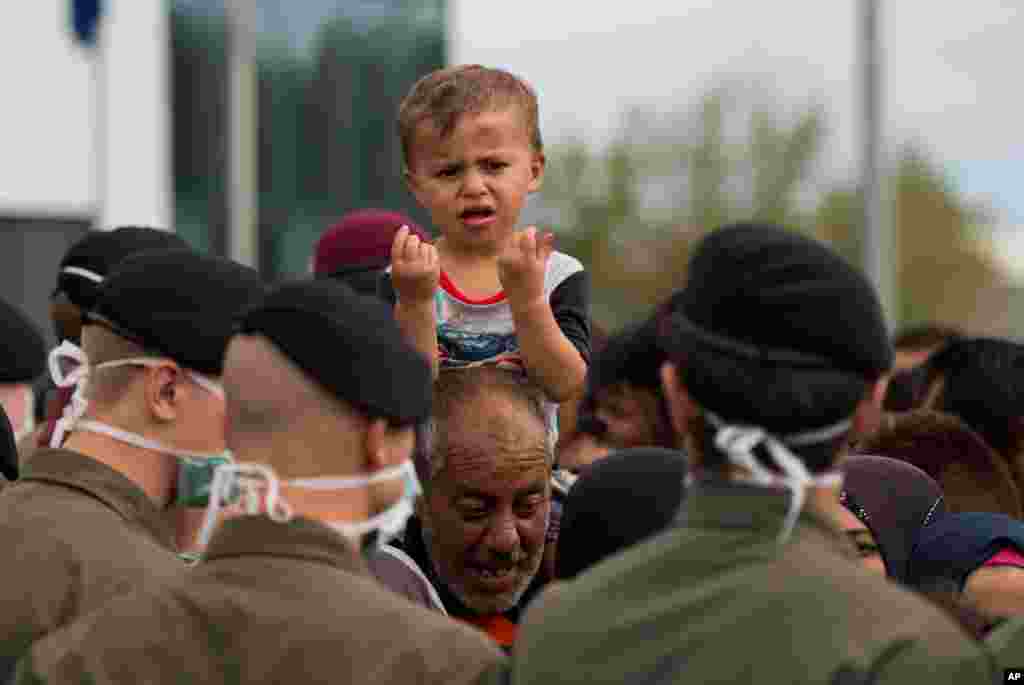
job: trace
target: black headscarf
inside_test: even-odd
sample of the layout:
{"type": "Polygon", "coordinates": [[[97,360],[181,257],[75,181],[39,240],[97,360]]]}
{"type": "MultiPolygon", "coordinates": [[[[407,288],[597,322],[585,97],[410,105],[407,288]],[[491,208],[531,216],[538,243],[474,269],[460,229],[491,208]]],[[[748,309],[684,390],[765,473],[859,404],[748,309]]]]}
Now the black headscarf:
{"type": "Polygon", "coordinates": [[[854,456],[843,461],[844,483],[840,501],[870,529],[880,548],[888,576],[906,583],[910,556],[923,530],[947,513],[940,486],[921,469],[902,461],[876,456],[854,456]]]}
{"type": "Polygon", "coordinates": [[[923,531],[909,562],[909,575],[912,582],[918,583],[946,578],[954,580],[961,589],[968,576],[999,551],[1007,546],[1016,548],[1018,552],[1024,553],[1024,522],[1000,514],[975,512],[948,515],[923,531]]]}
{"type": "Polygon", "coordinates": [[[564,579],[573,577],[600,561],[664,529],[674,520],[685,495],[687,466],[686,456],[681,452],[657,448],[637,448],[617,451],[590,466],[571,488],[564,506],[556,562],[556,577],[564,579]]]}
{"type": "Polygon", "coordinates": [[[966,338],[953,341],[931,356],[926,365],[929,382],[940,377],[944,379],[943,388],[932,408],[958,416],[973,429],[982,435],[989,444],[1002,453],[1012,450],[1012,422],[1024,415],[1024,346],[1007,340],[979,338],[966,338]]]}

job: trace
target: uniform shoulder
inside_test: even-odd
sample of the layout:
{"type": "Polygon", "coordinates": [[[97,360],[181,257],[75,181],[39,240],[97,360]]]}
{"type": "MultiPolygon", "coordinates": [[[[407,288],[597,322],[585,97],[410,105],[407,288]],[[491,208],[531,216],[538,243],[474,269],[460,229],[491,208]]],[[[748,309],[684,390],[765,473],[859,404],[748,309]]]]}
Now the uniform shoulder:
{"type": "Polygon", "coordinates": [[[845,557],[830,542],[812,535],[794,543],[794,548],[769,566],[767,582],[774,588],[771,601],[786,602],[805,607],[808,612],[844,631],[851,646],[874,650],[880,645],[906,641],[910,644],[918,644],[923,652],[950,653],[969,651],[970,642],[956,623],[941,610],[922,597],[888,579],[866,570],[853,560],[845,557]],[[816,597],[813,607],[805,601],[808,596],[816,597]]]}
{"type": "MultiPolygon", "coordinates": [[[[486,635],[467,624],[452,620],[439,612],[417,604],[383,587],[374,578],[352,575],[347,582],[352,596],[361,598],[361,623],[367,646],[379,639],[381,643],[379,648],[391,654],[382,654],[381,664],[390,663],[402,668],[403,677],[407,676],[405,669],[416,663],[419,672],[414,682],[433,683],[472,683],[484,673],[503,661],[503,654],[486,635]]],[[[339,640],[350,639],[352,627],[346,622],[338,622],[339,640]]]]}

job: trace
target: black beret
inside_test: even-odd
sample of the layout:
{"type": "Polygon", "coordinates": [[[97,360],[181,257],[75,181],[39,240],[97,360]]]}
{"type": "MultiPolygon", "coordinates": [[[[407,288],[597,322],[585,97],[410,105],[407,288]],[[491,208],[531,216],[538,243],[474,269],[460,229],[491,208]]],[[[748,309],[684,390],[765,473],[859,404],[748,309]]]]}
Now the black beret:
{"type": "Polygon", "coordinates": [[[587,468],[571,488],[564,505],[556,565],[556,576],[561,579],[571,578],[605,558],[620,552],[669,526],[677,515],[686,492],[687,457],[681,452],[656,448],[636,448],[617,451],[587,468]]]}
{"type": "Polygon", "coordinates": [[[262,296],[265,286],[256,270],[226,259],[201,254],[191,250],[162,250],[135,254],[123,260],[106,280],[97,295],[95,307],[85,315],[85,323],[105,325],[119,335],[155,352],[165,355],[187,368],[210,375],[221,375],[224,353],[233,331],[234,318],[262,296]]]}
{"type": "Polygon", "coordinates": [[[677,333],[673,340],[689,347],[706,347],[742,362],[768,363],[791,368],[833,369],[874,381],[892,367],[893,355],[883,312],[873,287],[861,273],[817,240],[776,227],[751,224],[739,224],[714,231],[699,244],[690,263],[687,286],[673,303],[672,323],[677,333]]]}
{"type": "Polygon", "coordinates": [[[5,350],[2,363],[0,363],[0,383],[28,383],[33,381],[45,371],[46,361],[46,345],[44,339],[39,331],[23,312],[0,299],[0,332],[5,350]]]}
{"type": "Polygon", "coordinates": [[[376,298],[359,295],[348,286],[335,280],[307,280],[278,285],[257,305],[240,317],[237,329],[240,333],[261,335],[267,338],[288,358],[332,395],[374,417],[386,418],[401,424],[417,422],[430,415],[432,396],[432,379],[429,364],[404,338],[388,306],[376,298]]]}
{"type": "Polygon", "coordinates": [[[121,260],[132,254],[143,251],[174,249],[189,249],[188,243],[174,233],[153,228],[128,226],[109,231],[94,231],[87,234],[69,249],[60,263],[56,292],[64,292],[71,302],[84,310],[88,310],[93,306],[99,286],[121,260]]]}

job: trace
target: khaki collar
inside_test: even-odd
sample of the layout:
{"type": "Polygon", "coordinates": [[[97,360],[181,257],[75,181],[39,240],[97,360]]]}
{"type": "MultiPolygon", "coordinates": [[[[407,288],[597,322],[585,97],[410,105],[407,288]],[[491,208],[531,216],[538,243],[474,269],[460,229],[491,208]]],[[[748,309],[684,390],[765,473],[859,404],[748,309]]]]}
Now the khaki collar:
{"type": "MultiPolygon", "coordinates": [[[[788,491],[781,489],[727,481],[714,478],[699,481],[687,495],[684,505],[685,514],[682,521],[685,526],[693,528],[745,531],[756,537],[776,537],[781,532],[791,497],[788,491]]],[[[815,511],[805,507],[799,514],[796,528],[811,533],[833,545],[845,556],[856,556],[852,545],[832,523],[815,511]]]]}
{"type": "Polygon", "coordinates": [[[367,575],[369,571],[359,550],[341,534],[321,523],[303,518],[295,518],[286,523],[278,523],[263,515],[250,516],[246,515],[230,519],[221,524],[213,536],[203,558],[205,562],[237,557],[264,556],[298,559],[326,564],[348,572],[367,575]]]}
{"type": "Polygon", "coordinates": [[[23,466],[18,482],[42,482],[83,491],[106,505],[127,521],[143,528],[162,546],[172,551],[177,551],[175,532],[164,511],[160,509],[139,486],[114,469],[80,453],[64,449],[51,449],[45,448],[34,451],[23,466]]]}

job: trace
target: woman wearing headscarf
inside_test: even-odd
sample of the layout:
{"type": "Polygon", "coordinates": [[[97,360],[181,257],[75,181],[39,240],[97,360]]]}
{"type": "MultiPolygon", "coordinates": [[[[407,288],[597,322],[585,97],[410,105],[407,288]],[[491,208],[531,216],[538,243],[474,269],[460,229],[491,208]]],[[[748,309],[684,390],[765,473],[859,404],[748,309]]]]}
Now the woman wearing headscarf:
{"type": "Polygon", "coordinates": [[[840,500],[853,516],[844,521],[844,530],[858,549],[865,566],[874,568],[900,582],[906,582],[908,561],[921,531],[946,513],[946,509],[941,489],[935,481],[919,468],[898,460],[875,456],[852,456],[843,461],[844,487],[840,500]]]}
{"type": "Polygon", "coordinates": [[[949,517],[942,492],[937,483],[921,469],[902,461],[876,456],[854,456],[844,461],[844,488],[840,499],[850,514],[840,523],[858,551],[863,565],[914,589],[960,624],[964,631],[976,639],[981,639],[988,630],[990,620],[964,601],[957,585],[946,577],[914,577],[909,569],[920,540],[949,517]]]}
{"type": "Polygon", "coordinates": [[[911,412],[887,415],[880,430],[859,445],[861,452],[902,460],[920,468],[940,485],[950,513],[983,512],[1000,513],[1018,519],[1024,518],[1024,505],[1011,468],[1005,458],[990,447],[983,438],[959,418],[950,414],[928,410],[916,410],[911,412]]]}
{"type": "Polygon", "coordinates": [[[908,564],[908,580],[916,585],[950,580],[958,587],[967,603],[975,608],[991,621],[1024,614],[1024,523],[1001,514],[981,513],[965,513],[946,516],[923,532],[908,564]]]}

